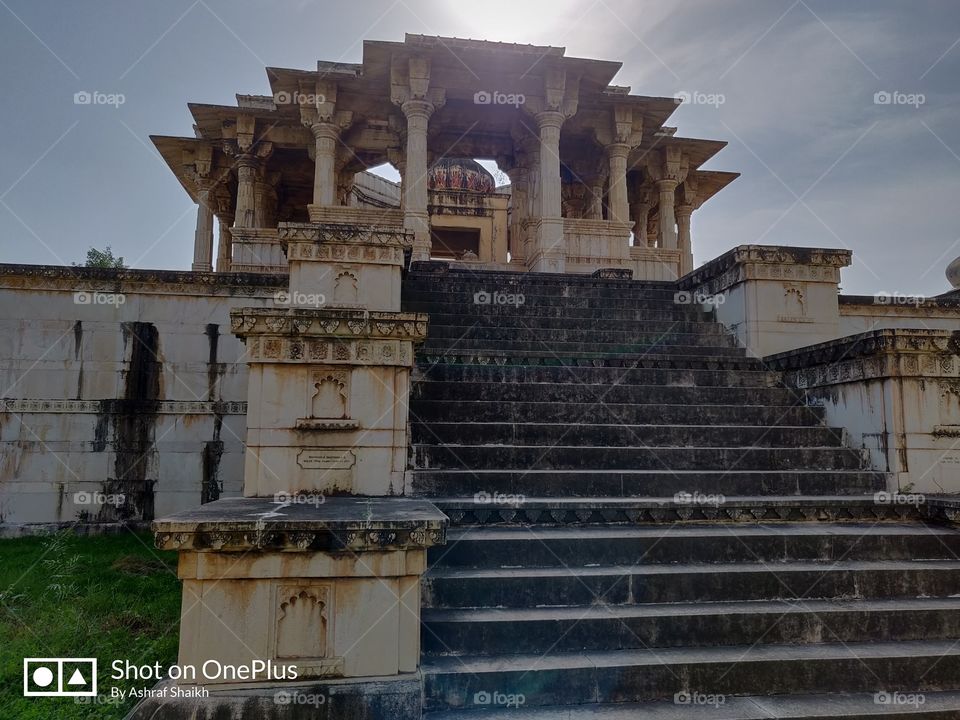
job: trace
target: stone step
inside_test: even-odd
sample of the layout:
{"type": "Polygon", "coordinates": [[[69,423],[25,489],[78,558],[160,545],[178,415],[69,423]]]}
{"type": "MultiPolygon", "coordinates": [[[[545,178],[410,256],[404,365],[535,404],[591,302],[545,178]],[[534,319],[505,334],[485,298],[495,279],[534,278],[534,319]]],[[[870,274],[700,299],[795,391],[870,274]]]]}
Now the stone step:
{"type": "Polygon", "coordinates": [[[635,309],[647,311],[674,312],[676,318],[699,319],[707,317],[707,312],[702,306],[674,303],[673,295],[626,297],[622,295],[606,295],[562,297],[525,293],[521,302],[520,297],[492,303],[474,302],[474,294],[437,292],[424,294],[404,293],[401,302],[402,307],[427,312],[442,312],[446,309],[465,314],[497,314],[522,317],[528,314],[539,314],[548,312],[550,308],[562,308],[564,314],[571,309],[587,309],[603,315],[608,311],[623,311],[635,309]]]}
{"type": "Polygon", "coordinates": [[[593,605],[568,607],[505,609],[497,608],[465,610],[425,609],[422,615],[421,647],[424,655],[504,655],[529,653],[580,652],[650,648],[831,642],[935,640],[960,637],[960,598],[922,598],[914,599],[766,601],[620,606],[593,605]]]}
{"type": "Polygon", "coordinates": [[[586,402],[538,402],[474,401],[466,403],[455,400],[440,401],[419,399],[410,403],[411,420],[421,422],[443,421],[450,422],[537,422],[550,423],[650,425],[660,423],[675,425],[693,425],[712,424],[776,426],[818,425],[823,422],[824,411],[822,407],[793,405],[780,406],[736,404],[694,406],[687,404],[650,404],[599,402],[595,400],[586,402]]]}
{"type": "Polygon", "coordinates": [[[490,527],[450,528],[446,546],[431,548],[428,558],[433,567],[512,568],[518,567],[564,567],[672,563],[713,563],[738,562],[779,563],[797,561],[874,560],[950,560],[960,558],[960,532],[942,526],[917,523],[819,523],[740,524],[712,524],[550,527],[490,527]]]}
{"type": "Polygon", "coordinates": [[[585,299],[598,300],[653,300],[667,303],[690,304],[687,295],[670,286],[629,286],[613,287],[605,285],[585,286],[554,285],[531,283],[495,283],[480,278],[461,281],[454,281],[433,285],[404,283],[402,298],[413,300],[442,300],[472,304],[498,304],[498,296],[503,296],[503,301],[516,295],[559,303],[569,300],[585,299]]]}
{"type": "Polygon", "coordinates": [[[431,568],[423,579],[423,606],[438,608],[504,607],[511,608],[604,604],[619,605],[655,603],[797,599],[881,598],[949,596],[955,594],[960,580],[960,560],[891,561],[841,561],[828,562],[795,562],[772,564],[750,562],[633,565],[609,565],[571,568],[561,567],[529,568],[431,568]]]}
{"type": "Polygon", "coordinates": [[[478,401],[580,403],[586,402],[620,404],[691,405],[695,407],[706,405],[793,406],[804,404],[802,392],[782,387],[743,388],[737,387],[692,387],[653,385],[522,383],[478,383],[463,381],[431,381],[413,383],[411,395],[414,401],[421,399],[434,401],[455,400],[466,402],[478,401]]]}
{"type": "Polygon", "coordinates": [[[877,693],[893,688],[916,688],[919,692],[957,689],[960,683],[960,644],[956,640],[844,643],[683,648],[477,657],[427,657],[423,664],[425,710],[438,710],[472,706],[477,691],[491,690],[507,695],[524,695],[524,707],[667,700],[684,691],[729,695],[760,695],[817,692],[877,693]]]}
{"type": "Polygon", "coordinates": [[[865,469],[867,456],[865,451],[848,448],[763,448],[739,446],[729,447],[667,447],[661,448],[560,445],[526,445],[480,446],[457,444],[421,445],[411,447],[415,469],[509,469],[516,468],[570,470],[597,468],[616,470],[650,469],[691,470],[713,468],[768,470],[805,469],[842,470],[865,469]]]}
{"type": "Polygon", "coordinates": [[[606,323],[621,321],[627,322],[687,323],[706,324],[714,322],[715,313],[698,306],[669,305],[665,304],[608,308],[595,308],[584,302],[558,305],[478,305],[438,301],[421,301],[403,300],[402,309],[408,312],[426,312],[432,318],[448,318],[453,325],[468,325],[478,322],[501,322],[515,325],[539,323],[542,319],[556,319],[569,324],[588,320],[606,323]]]}
{"type": "Polygon", "coordinates": [[[676,286],[676,281],[646,280],[635,280],[631,278],[604,278],[583,274],[551,273],[499,270],[482,270],[458,267],[445,267],[442,272],[437,272],[434,262],[425,263],[419,261],[412,264],[405,282],[412,286],[423,284],[443,287],[446,283],[481,279],[490,281],[499,280],[506,283],[514,282],[550,286],[584,287],[599,286],[615,288],[647,287],[652,288],[672,288],[676,286]]]}
{"type": "Polygon", "coordinates": [[[411,442],[416,445],[468,444],[473,445],[549,445],[558,444],[584,446],[630,447],[737,447],[794,448],[839,447],[843,445],[844,433],[842,429],[817,426],[783,426],[775,427],[732,425],[651,425],[587,424],[582,425],[502,422],[482,423],[433,421],[428,423],[411,422],[411,442]]]}
{"type": "Polygon", "coordinates": [[[641,329],[627,330],[622,328],[584,327],[544,328],[538,326],[518,327],[492,327],[475,324],[459,325],[437,325],[430,322],[427,340],[435,344],[486,343],[514,343],[560,345],[575,344],[664,346],[711,347],[734,347],[736,342],[733,336],[718,331],[718,326],[712,331],[682,332],[679,328],[658,330],[641,329]]]}
{"type": "Polygon", "coordinates": [[[636,368],[714,370],[759,370],[764,368],[759,359],[743,356],[725,356],[690,354],[686,355],[647,353],[641,355],[590,353],[564,353],[540,351],[505,351],[501,349],[478,349],[464,350],[453,346],[441,349],[435,348],[428,352],[422,349],[417,354],[417,362],[421,365],[449,364],[464,365],[515,366],[539,366],[560,367],[569,366],[631,369],[636,368]]]}
{"type": "Polygon", "coordinates": [[[479,351],[490,351],[507,356],[531,354],[542,357],[562,356],[591,358],[613,355],[635,357],[652,354],[659,355],[701,356],[710,357],[745,357],[745,351],[742,347],[724,346],[679,344],[667,344],[654,338],[647,342],[625,342],[621,343],[545,341],[532,340],[522,341],[472,339],[452,340],[441,338],[432,339],[429,335],[420,352],[424,355],[449,351],[460,355],[475,354],[479,351]]]}
{"type": "MultiPolygon", "coordinates": [[[[602,523],[608,525],[634,525],[638,523],[730,523],[747,524],[761,522],[839,522],[920,521],[928,517],[921,496],[893,496],[882,490],[872,494],[731,496],[694,489],[677,491],[669,497],[575,497],[566,493],[559,497],[530,497],[525,495],[482,490],[469,497],[431,497],[430,501],[447,515],[451,527],[496,526],[582,526],[602,523]]],[[[678,471],[674,473],[674,488],[697,478],[698,472],[678,471]]],[[[835,473],[826,474],[873,477],[877,486],[884,484],[881,473],[835,473]]],[[[482,482],[483,474],[477,473],[478,480],[482,482]]]]}
{"type": "MultiPolygon", "coordinates": [[[[870,720],[874,718],[908,718],[912,720],[957,720],[960,716],[960,692],[924,692],[919,694],[908,689],[887,689],[883,692],[744,696],[725,695],[721,700],[712,696],[681,694],[673,700],[638,703],[584,704],[567,706],[561,709],[549,706],[524,708],[504,707],[508,699],[503,695],[498,696],[499,706],[493,704],[494,698],[488,689],[486,695],[469,696],[466,709],[437,711],[424,715],[424,720],[637,720],[765,720],[870,720]]],[[[899,683],[893,688],[903,688],[899,683]]]]}
{"type": "Polygon", "coordinates": [[[620,368],[476,365],[462,366],[441,364],[437,365],[424,364],[418,367],[418,379],[440,382],[541,383],[561,384],[615,385],[647,385],[689,387],[782,387],[779,373],[762,370],[712,370],[620,368]]]}
{"type": "Polygon", "coordinates": [[[570,499],[575,502],[586,498],[671,497],[680,491],[710,495],[724,494],[731,496],[821,496],[873,494],[886,488],[886,474],[870,471],[817,471],[803,470],[781,471],[707,470],[692,471],[640,470],[617,471],[597,470],[563,471],[543,470],[458,470],[418,470],[413,473],[413,489],[416,494],[441,499],[450,507],[471,503],[475,493],[523,495],[531,502],[536,498],[570,499]]]}
{"type": "Polygon", "coordinates": [[[508,319],[490,315],[468,315],[431,312],[429,316],[429,331],[432,335],[440,327],[445,335],[455,331],[450,328],[465,329],[470,327],[487,328],[501,328],[520,331],[561,330],[578,330],[583,331],[588,327],[594,327],[599,330],[638,333],[699,333],[724,336],[730,335],[724,326],[711,320],[691,321],[686,319],[662,318],[652,318],[644,316],[630,317],[608,317],[604,314],[597,314],[592,317],[558,316],[542,316],[519,319],[511,324],[508,319]],[[590,325],[585,327],[585,320],[590,320],[590,325]]]}

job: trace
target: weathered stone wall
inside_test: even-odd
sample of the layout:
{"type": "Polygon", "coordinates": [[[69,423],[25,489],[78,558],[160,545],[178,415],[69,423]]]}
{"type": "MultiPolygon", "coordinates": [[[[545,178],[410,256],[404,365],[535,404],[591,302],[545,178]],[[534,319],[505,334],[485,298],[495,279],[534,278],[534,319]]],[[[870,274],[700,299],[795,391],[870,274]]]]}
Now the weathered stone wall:
{"type": "Polygon", "coordinates": [[[874,296],[839,295],[840,327],[840,337],[846,336],[883,328],[919,328],[931,330],[960,330],[960,298],[942,296],[931,298],[898,294],[880,293],[874,296]]]}
{"type": "Polygon", "coordinates": [[[229,309],[244,306],[274,306],[277,291],[286,287],[286,276],[137,270],[109,270],[47,266],[0,265],[0,522],[7,524],[89,521],[145,520],[241,491],[247,386],[244,346],[230,331],[229,309]]]}

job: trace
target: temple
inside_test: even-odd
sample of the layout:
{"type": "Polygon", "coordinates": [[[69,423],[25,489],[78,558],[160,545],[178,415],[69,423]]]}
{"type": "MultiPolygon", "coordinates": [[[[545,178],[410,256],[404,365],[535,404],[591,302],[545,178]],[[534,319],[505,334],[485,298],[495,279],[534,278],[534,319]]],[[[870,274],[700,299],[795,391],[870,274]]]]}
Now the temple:
{"type": "Polygon", "coordinates": [[[678,137],[666,123],[679,104],[674,98],[632,95],[629,88],[610,84],[622,63],[566,56],[564,48],[406,35],[404,42],[364,41],[362,64],[319,62],[315,71],[268,68],[271,96],[237,95],[237,106],[190,104],[196,137],[153,137],[154,143],[198,207],[193,270],[273,272],[286,270],[276,227],[283,222],[342,222],[404,227],[414,233],[412,260],[447,259],[493,269],[545,272],[589,273],[602,268],[631,269],[636,279],[673,280],[693,269],[691,213],[737,177],[736,173],[702,170],[702,166],[725,146],[725,142],[678,137]],[[401,175],[399,187],[367,171],[389,162],[401,175]],[[502,188],[476,159],[493,161],[510,179],[502,188]],[[220,226],[214,264],[214,216],[220,226]]]}
{"type": "MultiPolygon", "coordinates": [[[[191,271],[0,264],[0,377],[10,396],[0,399],[0,533],[152,529],[157,549],[177,551],[182,597],[177,666],[257,668],[244,674],[165,678],[126,720],[492,720],[496,718],[822,718],[960,717],[960,289],[934,297],[841,294],[841,273],[854,259],[847,248],[740,245],[693,267],[691,213],[737,175],[700,169],[725,143],[677,137],[667,122],[678,103],[610,85],[620,63],[567,57],[562,49],[408,35],[404,42],[365,42],[361,64],[320,63],[315,71],[269,69],[271,96],[239,96],[237,107],[192,105],[196,137],[154,137],[157,148],[199,208],[191,271]],[[399,184],[373,172],[386,163],[399,172],[399,184]],[[916,708],[877,698],[923,698],[916,708]]],[[[960,288],[960,259],[946,277],[960,288]]]]}

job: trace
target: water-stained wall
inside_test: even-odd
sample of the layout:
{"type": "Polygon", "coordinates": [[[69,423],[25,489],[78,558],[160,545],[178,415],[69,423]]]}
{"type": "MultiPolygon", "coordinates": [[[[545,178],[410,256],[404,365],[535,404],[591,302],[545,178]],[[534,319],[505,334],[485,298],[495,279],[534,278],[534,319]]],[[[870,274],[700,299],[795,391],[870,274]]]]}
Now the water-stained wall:
{"type": "Polygon", "coordinates": [[[147,519],[241,492],[247,382],[244,347],[230,332],[229,308],[243,306],[273,306],[276,292],[287,285],[282,276],[0,265],[0,523],[104,522],[147,519]]]}

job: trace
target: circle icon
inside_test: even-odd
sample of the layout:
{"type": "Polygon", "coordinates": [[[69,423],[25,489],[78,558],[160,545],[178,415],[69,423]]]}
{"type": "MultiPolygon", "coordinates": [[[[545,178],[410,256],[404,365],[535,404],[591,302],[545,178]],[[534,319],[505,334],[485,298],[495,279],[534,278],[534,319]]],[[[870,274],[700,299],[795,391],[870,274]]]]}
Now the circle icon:
{"type": "Polygon", "coordinates": [[[48,687],[53,682],[54,676],[52,671],[47,667],[39,667],[33,672],[32,679],[35,684],[40,687],[48,687]]]}

